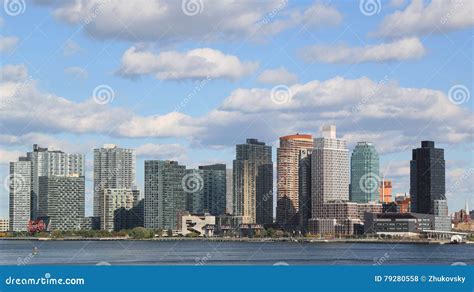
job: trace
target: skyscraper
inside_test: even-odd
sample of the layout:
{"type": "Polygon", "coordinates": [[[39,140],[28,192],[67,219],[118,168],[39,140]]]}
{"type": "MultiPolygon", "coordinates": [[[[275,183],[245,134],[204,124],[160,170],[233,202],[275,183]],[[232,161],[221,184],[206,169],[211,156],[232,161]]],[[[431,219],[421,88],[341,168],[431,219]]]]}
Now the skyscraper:
{"type": "Polygon", "coordinates": [[[31,162],[24,157],[20,157],[19,161],[10,163],[9,200],[9,227],[10,231],[18,232],[21,231],[27,231],[28,224],[31,214],[31,162]]]}
{"type": "Polygon", "coordinates": [[[312,187],[312,217],[317,218],[322,212],[323,204],[328,202],[341,201],[349,201],[349,162],[348,151],[345,140],[336,138],[336,126],[323,126],[322,133],[323,137],[314,139],[314,147],[312,153],[311,165],[312,187]]]}
{"type": "Polygon", "coordinates": [[[301,149],[299,157],[299,217],[299,225],[303,231],[307,231],[308,224],[308,220],[311,219],[311,211],[312,206],[311,201],[311,167],[312,149],[301,149]]]}
{"type": "Polygon", "coordinates": [[[443,149],[435,148],[435,143],[432,141],[421,141],[421,148],[413,149],[412,154],[412,159],[410,162],[410,192],[412,213],[433,214],[435,200],[446,200],[445,191],[445,168],[444,151],[443,149]]]}
{"type": "Polygon", "coordinates": [[[27,158],[31,163],[32,172],[31,177],[32,190],[31,195],[31,218],[36,220],[39,206],[39,177],[46,176],[78,176],[80,177],[85,175],[85,158],[83,154],[71,154],[56,150],[48,150],[48,148],[42,148],[35,144],[33,146],[33,151],[27,153],[27,158]]]}
{"type": "Polygon", "coordinates": [[[350,196],[350,201],[360,203],[375,202],[379,200],[379,186],[380,182],[379,173],[379,156],[373,144],[368,142],[358,142],[351,156],[351,173],[350,196]]]}
{"type": "Polygon", "coordinates": [[[265,223],[273,223],[273,167],[271,147],[266,145],[256,139],[247,139],[246,144],[242,144],[236,145],[236,158],[233,162],[233,173],[234,195],[233,201],[234,215],[248,217],[251,223],[265,224],[265,223]]]}
{"type": "Polygon", "coordinates": [[[135,151],[131,149],[120,148],[116,145],[110,144],[105,144],[102,148],[94,149],[94,216],[101,216],[100,212],[101,208],[101,198],[104,189],[136,189],[135,176],[135,169],[136,160],[135,151]]]}
{"type": "Polygon", "coordinates": [[[203,180],[203,187],[202,191],[203,203],[203,211],[209,212],[210,214],[215,216],[225,214],[226,206],[226,164],[214,164],[212,165],[199,166],[199,170],[203,180]]]}
{"type": "Polygon", "coordinates": [[[145,205],[144,209],[145,215],[145,227],[153,229],[177,229],[178,214],[186,210],[186,196],[183,185],[183,179],[186,174],[186,167],[177,163],[179,162],[173,161],[147,160],[145,163],[145,205]]]}
{"type": "Polygon", "coordinates": [[[295,228],[299,223],[298,213],[300,208],[299,203],[299,174],[300,152],[302,150],[313,149],[313,139],[311,135],[300,134],[296,134],[280,137],[280,146],[277,150],[277,206],[276,215],[277,223],[286,228],[295,228]]]}
{"type": "Polygon", "coordinates": [[[85,210],[85,181],[84,176],[41,176],[39,179],[39,187],[38,218],[48,223],[48,228],[50,231],[57,230],[63,231],[74,230],[79,230],[84,220],[85,210]]]}

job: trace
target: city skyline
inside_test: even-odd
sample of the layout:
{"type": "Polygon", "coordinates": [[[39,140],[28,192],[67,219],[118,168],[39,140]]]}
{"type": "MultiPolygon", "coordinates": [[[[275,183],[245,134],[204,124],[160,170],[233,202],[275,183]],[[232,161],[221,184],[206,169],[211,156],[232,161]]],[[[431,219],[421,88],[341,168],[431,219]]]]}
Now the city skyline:
{"type": "MultiPolygon", "coordinates": [[[[312,147],[307,148],[309,135],[294,134],[281,137],[281,141],[287,142],[292,140],[303,142],[302,147],[298,152],[297,159],[299,161],[296,174],[296,180],[300,185],[306,178],[306,174],[300,172],[302,168],[309,169],[310,173],[308,179],[310,187],[308,191],[313,201],[309,206],[309,212],[314,214],[317,207],[317,201],[323,202],[340,201],[363,203],[381,203],[380,195],[382,178],[371,169],[363,175],[357,174],[357,182],[361,192],[372,198],[364,201],[352,196],[351,184],[355,182],[351,173],[360,168],[359,164],[355,166],[351,160],[360,153],[360,146],[367,147],[376,153],[376,149],[372,143],[366,141],[360,142],[352,151],[346,148],[345,140],[336,137],[336,127],[332,125],[324,125],[320,137],[316,136],[311,143],[312,147]],[[317,182],[323,173],[323,182],[327,185],[325,189],[318,190],[317,182]],[[339,168],[333,174],[327,174],[325,170],[318,174],[318,169],[334,169],[339,168]],[[305,161],[306,153],[310,153],[312,157],[309,161],[305,161]],[[328,198],[322,197],[319,192],[332,195],[328,198]],[[348,184],[340,183],[346,180],[348,184]],[[313,184],[315,189],[311,190],[313,184]],[[366,174],[371,175],[366,178],[366,174]]],[[[227,191],[227,184],[225,180],[227,170],[234,172],[232,168],[226,168],[226,164],[203,165],[193,168],[176,161],[166,160],[147,160],[145,164],[145,174],[147,170],[146,163],[161,163],[179,166],[181,170],[180,174],[175,174],[171,176],[175,189],[182,193],[183,207],[175,210],[186,210],[198,214],[209,211],[215,214],[224,214],[230,211],[226,209],[227,191]],[[199,207],[193,206],[195,203],[199,207]]],[[[17,160],[10,162],[10,170],[20,166],[20,178],[16,179],[16,171],[12,172],[14,191],[10,193],[10,197],[20,193],[30,193],[27,189],[31,189],[31,200],[28,213],[35,219],[33,204],[36,200],[33,192],[35,181],[39,179],[56,178],[79,178],[84,181],[83,166],[74,164],[68,168],[69,164],[64,161],[62,166],[58,167],[57,160],[57,155],[61,154],[65,157],[72,157],[74,162],[79,156],[81,163],[86,155],[78,153],[69,154],[59,150],[52,151],[45,147],[35,144],[32,152],[28,152],[26,156],[19,156],[17,160]],[[28,177],[34,173],[35,158],[32,154],[39,152],[46,153],[53,153],[54,155],[44,157],[45,164],[42,168],[51,168],[46,175],[40,176],[36,179],[28,177]],[[25,182],[31,178],[31,186],[25,182]],[[55,161],[55,164],[48,163],[49,160],[55,161]],[[14,186],[19,183],[20,187],[14,186]],[[56,169],[55,173],[52,169],[56,169]]],[[[101,177],[105,176],[105,181],[100,183],[100,176],[96,180],[103,190],[129,191],[134,193],[132,207],[138,202],[138,198],[145,199],[147,192],[147,188],[143,193],[136,189],[136,180],[134,164],[134,149],[126,149],[114,144],[106,144],[99,148],[93,148],[96,170],[101,177]],[[119,179],[120,174],[127,176],[127,183],[123,184],[114,182],[113,179],[119,179]],[[98,154],[105,151],[114,151],[113,160],[108,153],[105,157],[104,153],[98,154]],[[98,168],[99,163],[108,166],[107,170],[98,168]],[[124,152],[127,156],[122,157],[124,152]],[[104,163],[104,159],[109,162],[104,163]]],[[[269,157],[269,153],[278,152],[280,148],[273,150],[270,146],[266,146],[264,142],[251,138],[244,144],[236,144],[239,154],[237,158],[244,163],[243,173],[248,173],[250,168],[254,168],[258,176],[258,172],[267,169],[265,157],[269,157]],[[248,162],[254,159],[258,159],[253,162],[248,162]]],[[[278,188],[278,175],[271,175],[273,188],[269,191],[262,191],[262,185],[268,185],[264,174],[263,184],[253,186],[255,192],[253,201],[267,202],[268,198],[272,198],[273,221],[281,226],[286,226],[291,229],[291,225],[302,225],[300,221],[302,214],[294,211],[284,222],[279,217],[278,205],[274,203],[279,201],[278,188]]],[[[436,183],[437,200],[446,199],[446,195],[441,194],[445,191],[444,183],[445,161],[441,163],[437,160],[433,162],[436,172],[434,179],[436,183]]],[[[421,141],[422,148],[413,148],[412,153],[434,147],[434,141],[421,141]]],[[[286,165],[289,161],[279,160],[271,165],[273,170],[286,165]]],[[[242,216],[250,216],[256,221],[257,209],[249,211],[254,215],[248,215],[248,211],[240,212],[242,216]]],[[[301,204],[301,200],[306,200],[301,197],[302,188],[300,186],[297,193],[296,204],[301,204]]],[[[233,185],[232,190],[232,205],[239,206],[235,200],[239,195],[233,193],[233,185]]],[[[97,214],[89,213],[82,211],[85,216],[102,216],[100,212],[97,214]]],[[[147,184],[156,189],[158,180],[147,184]]],[[[390,194],[390,202],[395,201],[397,194],[390,194]]],[[[248,184],[247,179],[239,179],[243,185],[248,184]]],[[[444,158],[444,149],[434,149],[441,152],[444,158]]],[[[280,185],[280,188],[288,189],[288,185],[280,185]]],[[[93,186],[93,190],[99,191],[99,186],[93,186]]],[[[97,208],[102,209],[101,202],[97,204],[97,208]]],[[[44,192],[43,197],[47,197],[49,192],[44,192]]],[[[416,172],[425,173],[426,169],[416,172]]],[[[241,207],[246,205],[248,203],[241,203],[241,207]]],[[[82,185],[83,193],[87,192],[82,185]]],[[[163,178],[160,183],[167,182],[163,178]]],[[[143,184],[147,185],[146,177],[143,184]]],[[[412,159],[408,164],[413,165],[412,159]]],[[[420,213],[427,212],[426,208],[420,213]]],[[[425,164],[424,167],[433,168],[425,164]]],[[[252,208],[259,208],[258,204],[252,208]]],[[[159,211],[159,213],[163,216],[163,211],[159,211]]],[[[232,180],[238,175],[234,174],[232,180]]],[[[95,202],[90,208],[96,206],[95,202]]],[[[88,204],[83,201],[83,206],[88,204]]],[[[450,210],[456,211],[451,206],[450,210]]],[[[301,185],[307,185],[306,181],[301,185]]],[[[237,169],[241,168],[238,163],[237,169]]],[[[237,210],[233,208],[232,213],[237,210]]],[[[38,217],[47,216],[44,214],[38,217]]],[[[72,196],[70,200],[75,200],[72,196]]],[[[413,211],[417,211],[416,206],[413,211]]],[[[468,200],[463,203],[467,204],[468,200]]],[[[291,144],[295,146],[299,144],[291,144]]],[[[236,166],[234,159],[234,167],[236,166]]],[[[412,204],[412,208],[416,205],[412,204]]],[[[253,180],[259,181],[255,178],[253,180]]]]}
{"type": "MultiPolygon", "coordinates": [[[[196,13],[184,10],[180,1],[146,3],[148,14],[136,17],[143,4],[139,1],[88,1],[78,5],[65,1],[27,1],[23,10],[11,11],[4,7],[0,20],[0,55],[1,59],[0,90],[0,217],[8,217],[8,189],[4,186],[9,170],[8,163],[30,151],[33,144],[67,152],[85,154],[86,214],[92,214],[93,186],[93,149],[109,143],[136,150],[136,186],[144,193],[144,161],[151,159],[170,159],[192,168],[220,163],[230,166],[235,156],[235,146],[253,137],[276,149],[281,136],[304,133],[318,137],[323,124],[335,124],[350,153],[359,141],[372,141],[380,155],[380,175],[393,182],[393,194],[409,192],[411,150],[424,140],[435,141],[437,147],[446,149],[446,191],[451,211],[462,209],[467,199],[472,207],[474,164],[472,153],[473,138],[472,57],[468,52],[472,45],[472,2],[444,1],[440,2],[400,1],[383,1],[375,11],[369,11],[357,2],[279,1],[264,3],[241,3],[234,6],[212,5],[206,0],[196,13]],[[394,31],[394,16],[404,20],[394,31]]],[[[277,151],[272,151],[274,182],[276,178],[277,151]]]]}

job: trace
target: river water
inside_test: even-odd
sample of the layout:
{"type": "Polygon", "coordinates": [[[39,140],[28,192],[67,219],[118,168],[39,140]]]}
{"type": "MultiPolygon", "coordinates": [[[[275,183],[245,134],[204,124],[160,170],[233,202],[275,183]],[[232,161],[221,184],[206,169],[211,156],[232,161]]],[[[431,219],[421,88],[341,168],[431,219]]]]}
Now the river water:
{"type": "Polygon", "coordinates": [[[222,242],[200,241],[38,241],[16,240],[0,240],[0,265],[153,265],[465,265],[474,265],[474,245],[405,244],[389,243],[378,244],[360,243],[304,243],[282,242],[222,242]]]}

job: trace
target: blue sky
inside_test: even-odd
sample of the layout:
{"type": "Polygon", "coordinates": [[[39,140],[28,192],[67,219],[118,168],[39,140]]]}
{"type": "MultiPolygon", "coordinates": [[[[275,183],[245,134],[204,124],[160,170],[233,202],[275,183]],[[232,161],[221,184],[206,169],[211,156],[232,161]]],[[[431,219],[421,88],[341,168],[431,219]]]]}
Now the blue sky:
{"type": "MultiPolygon", "coordinates": [[[[307,132],[317,137],[322,124],[336,124],[339,136],[347,139],[351,151],[357,141],[372,141],[381,154],[381,168],[384,176],[394,180],[395,193],[408,192],[411,149],[419,146],[421,140],[433,140],[446,151],[448,203],[451,211],[460,209],[468,199],[473,207],[473,102],[471,97],[473,76],[472,5],[470,1],[256,1],[131,1],[87,0],[65,1],[48,0],[20,1],[4,0],[0,23],[0,57],[2,69],[0,107],[0,179],[8,176],[8,163],[20,154],[30,150],[33,143],[70,152],[86,153],[87,159],[87,214],[91,212],[92,149],[108,142],[137,149],[137,183],[142,186],[144,158],[176,159],[190,167],[213,162],[224,162],[230,166],[234,155],[234,145],[254,136],[276,147],[279,136],[297,132],[307,132]]],[[[8,192],[3,186],[0,190],[0,216],[8,215],[8,192]]]]}

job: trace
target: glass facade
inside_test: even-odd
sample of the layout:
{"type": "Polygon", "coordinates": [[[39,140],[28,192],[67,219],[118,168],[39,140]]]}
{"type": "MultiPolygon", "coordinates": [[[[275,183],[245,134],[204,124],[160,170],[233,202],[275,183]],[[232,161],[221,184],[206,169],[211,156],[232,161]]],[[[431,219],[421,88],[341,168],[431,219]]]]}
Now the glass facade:
{"type": "Polygon", "coordinates": [[[379,156],[375,148],[372,143],[364,142],[359,142],[356,146],[351,157],[351,175],[350,198],[352,202],[362,203],[375,202],[379,200],[379,187],[380,183],[379,168],[379,156]]]}
{"type": "Polygon", "coordinates": [[[422,148],[413,149],[412,154],[412,159],[410,163],[410,194],[412,202],[412,212],[426,214],[434,214],[434,200],[445,200],[445,170],[444,149],[435,148],[434,142],[430,141],[422,141],[422,148]]]}

